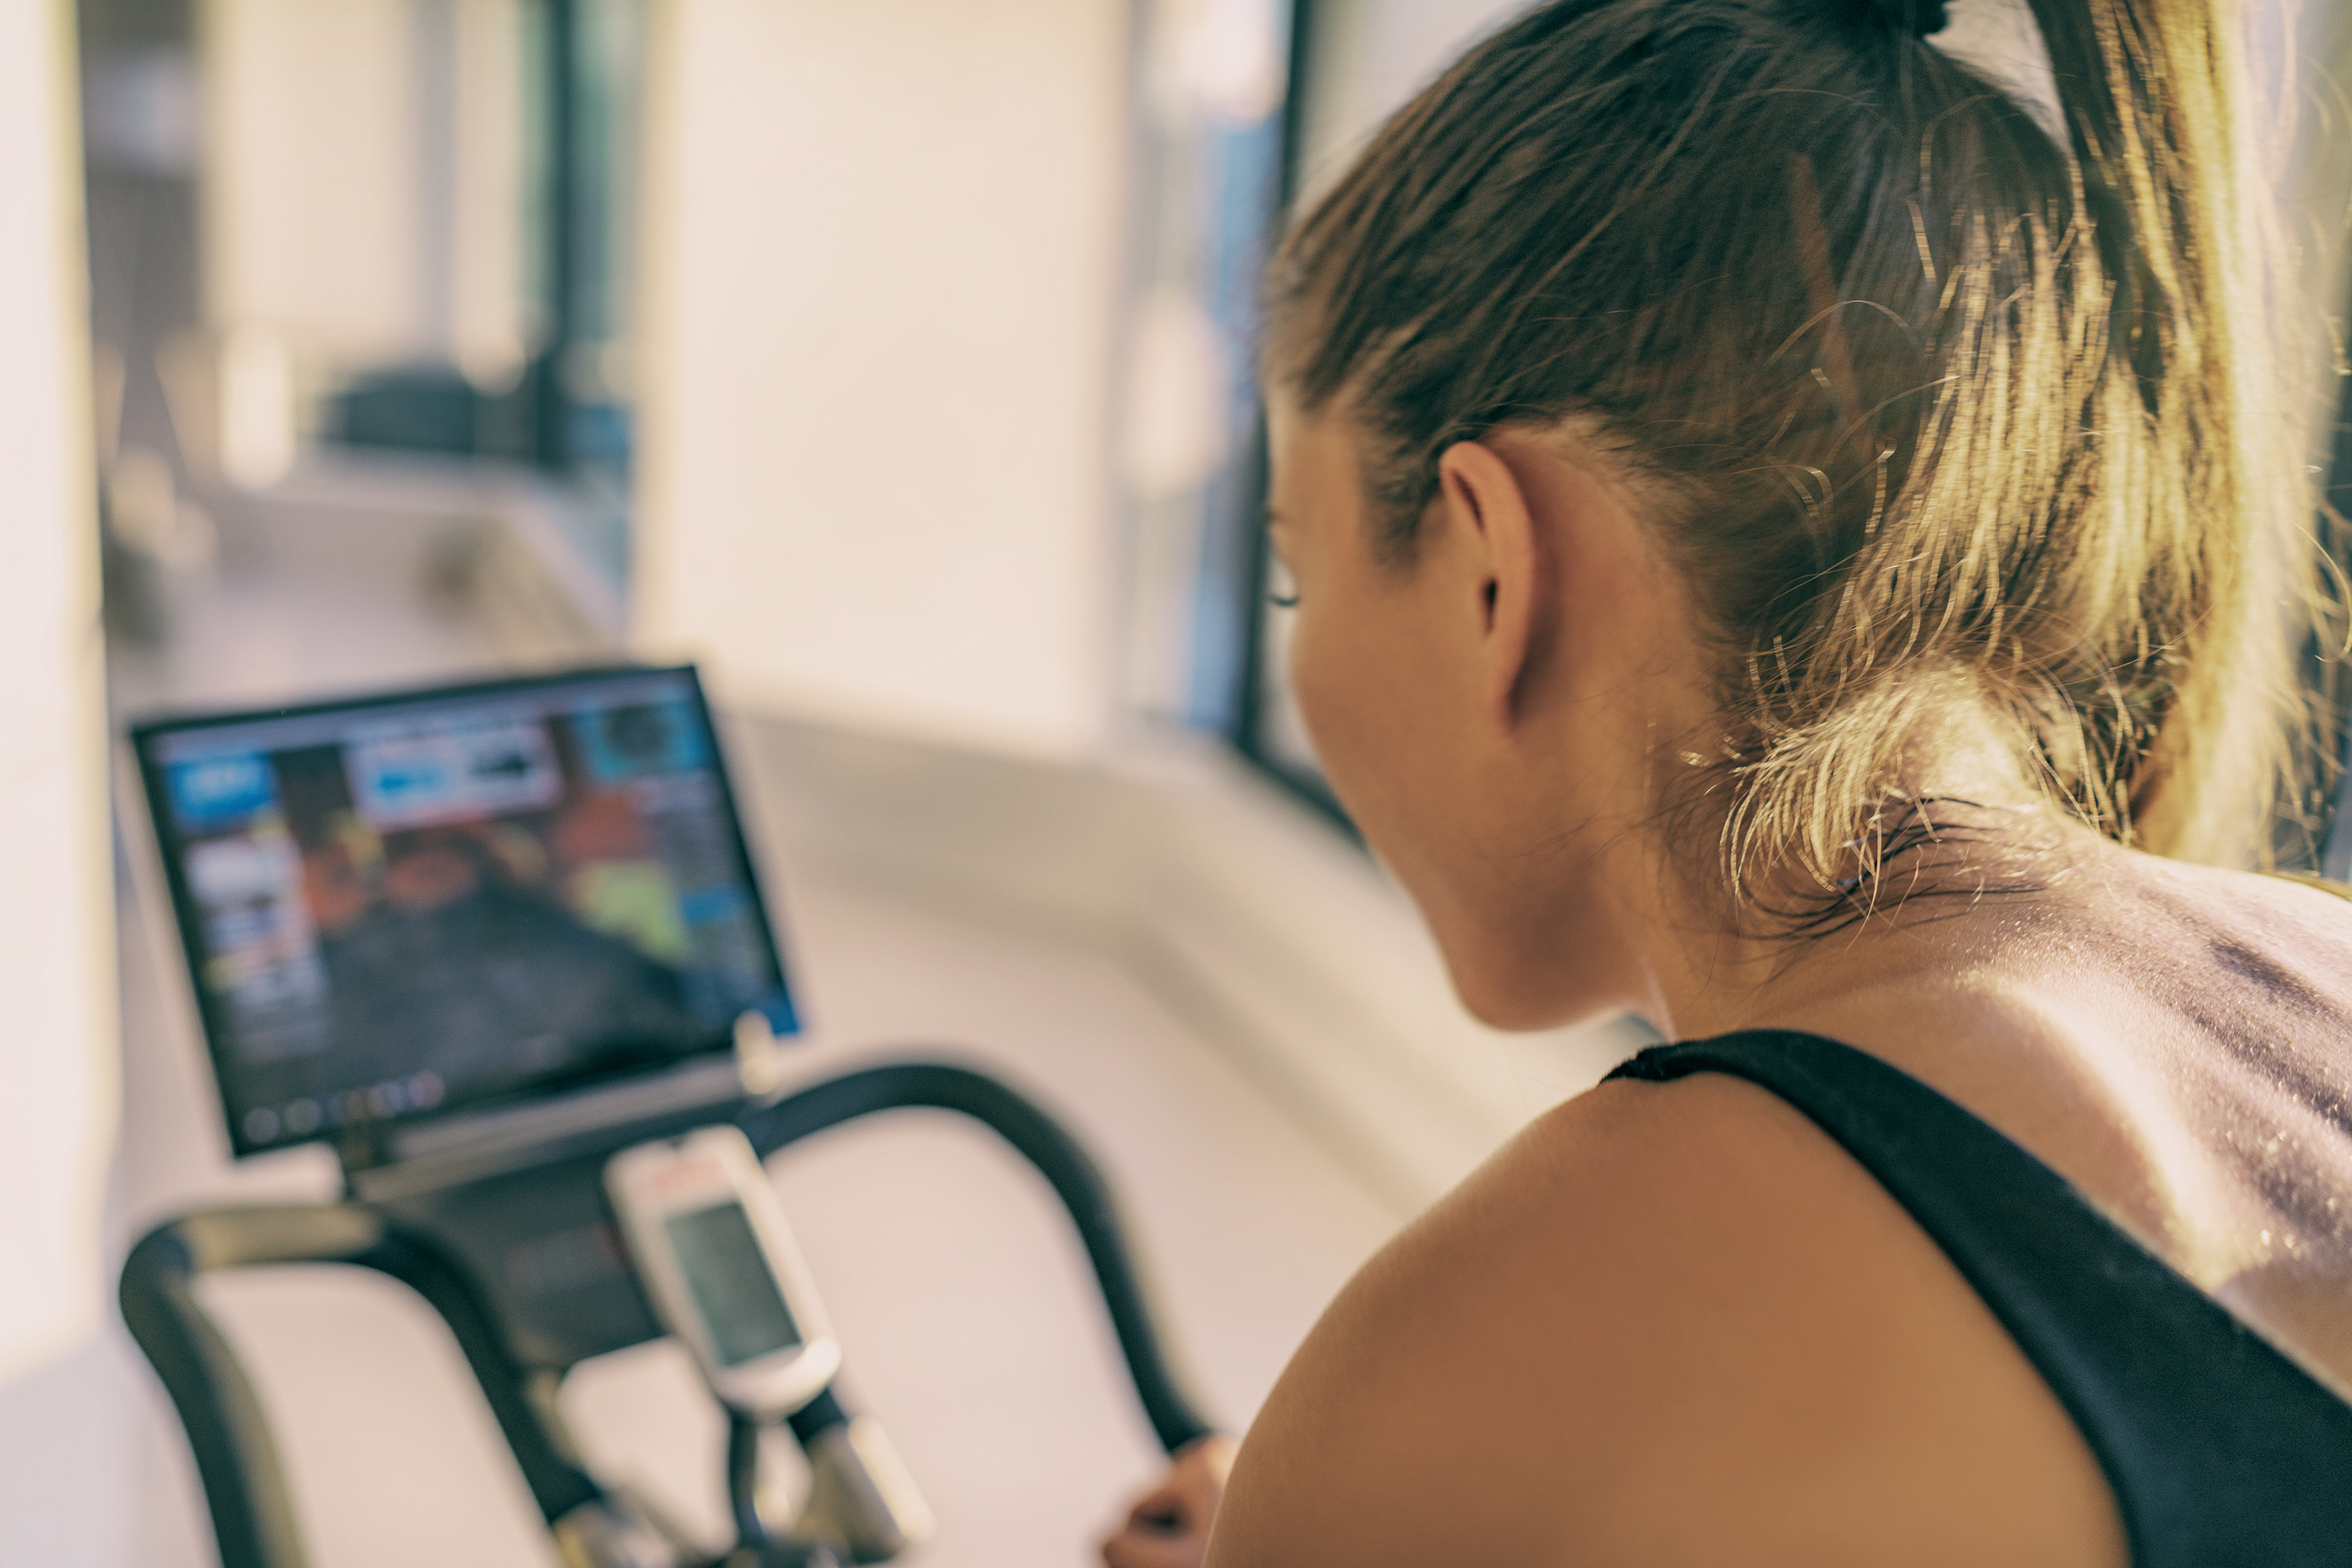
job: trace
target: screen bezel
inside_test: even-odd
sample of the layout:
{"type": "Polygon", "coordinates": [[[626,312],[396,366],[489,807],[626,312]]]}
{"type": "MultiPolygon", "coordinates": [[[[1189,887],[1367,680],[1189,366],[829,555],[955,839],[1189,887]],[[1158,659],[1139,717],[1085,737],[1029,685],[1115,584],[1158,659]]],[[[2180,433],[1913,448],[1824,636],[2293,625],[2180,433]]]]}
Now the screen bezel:
{"type": "Polygon", "coordinates": [[[758,870],[725,752],[725,740],[714,720],[696,665],[600,665],[533,675],[370,691],[338,698],[255,709],[160,715],[131,723],[127,731],[146,799],[154,847],[170,892],[187,983],[195,1001],[220,1110],[234,1159],[342,1139],[356,1130],[373,1139],[401,1129],[653,1079],[729,1055],[733,1049],[731,1026],[715,1026],[711,1045],[660,1063],[567,1076],[531,1086],[469,1097],[452,1094],[439,1104],[263,1142],[249,1140],[226,1093],[232,1068],[220,1002],[203,982],[206,958],[201,913],[186,878],[184,837],[171,813],[159,743],[179,734],[264,722],[440,706],[552,688],[655,677],[683,677],[688,697],[709,742],[710,766],[731,832],[736,866],[748,892],[758,930],[793,1016],[788,1034],[802,1033],[805,1022],[780,936],[781,927],[758,870]]]}

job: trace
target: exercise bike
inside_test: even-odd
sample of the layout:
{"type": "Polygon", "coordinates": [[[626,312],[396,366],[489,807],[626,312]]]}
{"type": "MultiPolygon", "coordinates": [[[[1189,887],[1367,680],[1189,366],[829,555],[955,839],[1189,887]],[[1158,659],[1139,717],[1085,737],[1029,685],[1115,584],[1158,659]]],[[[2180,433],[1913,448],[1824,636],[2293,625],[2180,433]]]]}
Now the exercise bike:
{"type": "MultiPolygon", "coordinates": [[[[302,1536],[261,1405],[194,1291],[199,1276],[238,1268],[328,1262],[378,1270],[422,1296],[454,1334],[545,1522],[572,1568],[699,1568],[703,1556],[646,1507],[589,1473],[563,1426],[555,1394],[571,1367],[677,1329],[676,1281],[627,1240],[606,1175],[617,1154],[730,1126],[747,1195],[766,1189],[752,1163],[850,1120],[912,1106],[955,1111],[987,1125],[1043,1173],[1076,1226],[1150,1425],[1171,1454],[1209,1430],[1169,1366],[1104,1178],[1076,1140],[1033,1102],[969,1068],[918,1062],[858,1070],[772,1101],[779,1047],[799,1020],[697,672],[684,667],[591,670],[138,724],[131,734],[236,1156],[313,1142],[332,1143],[345,1174],[342,1202],[207,1210],[159,1226],[130,1251],[119,1285],[124,1320],[169,1392],[193,1448],[225,1568],[302,1568],[302,1536]]],[[[873,1428],[845,1407],[819,1360],[801,1356],[784,1398],[734,1396],[731,1363],[700,1354],[731,1416],[728,1472],[736,1529],[733,1568],[887,1561],[920,1534],[921,1505],[873,1428]],[[793,1518],[769,1518],[757,1486],[760,1429],[772,1418],[790,1430],[811,1461],[811,1497],[793,1518]]],[[[740,1238],[704,1258],[741,1287],[751,1255],[740,1238]]]]}
{"type": "MultiPolygon", "coordinates": [[[[583,1468],[555,1406],[562,1378],[577,1363],[654,1339],[663,1332],[632,1271],[572,1289],[568,1311],[532,1310],[503,1263],[533,1240],[610,1226],[601,1175],[609,1154],[630,1144],[709,1123],[690,1114],[642,1122],[573,1141],[548,1160],[421,1197],[214,1209],[158,1226],[130,1251],[119,1287],[123,1317],[171,1396],[194,1451],[224,1568],[303,1568],[309,1560],[266,1417],[236,1356],[196,1300],[197,1277],[236,1268],[328,1263],[371,1268],[408,1285],[445,1321],[463,1353],[563,1559],[572,1568],[701,1568],[711,1562],[626,1495],[607,1488],[583,1468]]],[[[1061,1201],[1085,1249],[1142,1409],[1161,1446],[1171,1455],[1211,1430],[1171,1365],[1107,1182],[1081,1145],[1045,1110],[993,1078],[958,1065],[910,1062],[865,1068],[806,1088],[771,1105],[746,1104],[732,1121],[764,1157],[853,1120],[911,1107],[954,1111],[983,1124],[1033,1164],[1061,1201]]],[[[758,1425],[731,1418],[727,1474],[738,1542],[720,1560],[732,1568],[798,1568],[887,1561],[908,1544],[906,1497],[867,1471],[848,1436],[855,1418],[829,1388],[790,1415],[786,1425],[811,1460],[815,1521],[766,1518],[757,1480],[758,1425]]]]}

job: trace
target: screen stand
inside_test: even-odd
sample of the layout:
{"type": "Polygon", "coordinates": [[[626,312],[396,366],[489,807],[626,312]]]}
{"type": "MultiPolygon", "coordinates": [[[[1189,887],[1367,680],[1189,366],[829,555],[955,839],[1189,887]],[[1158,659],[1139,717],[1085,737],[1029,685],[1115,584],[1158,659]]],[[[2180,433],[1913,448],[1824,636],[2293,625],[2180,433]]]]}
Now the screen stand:
{"type": "Polygon", "coordinates": [[[333,1145],[344,1173],[346,1191],[354,1190],[353,1173],[386,1166],[394,1158],[392,1134],[386,1122],[362,1121],[348,1124],[338,1132],[333,1145]]]}
{"type": "Polygon", "coordinates": [[[437,1239],[481,1286],[511,1338],[514,1353],[526,1367],[566,1367],[582,1359],[656,1337],[662,1332],[629,1267],[602,1184],[604,1162],[614,1153],[636,1143],[734,1121],[750,1107],[740,1099],[683,1107],[565,1134],[525,1148],[513,1145],[385,1163],[383,1150],[362,1139],[340,1144],[350,1196],[437,1239]]]}

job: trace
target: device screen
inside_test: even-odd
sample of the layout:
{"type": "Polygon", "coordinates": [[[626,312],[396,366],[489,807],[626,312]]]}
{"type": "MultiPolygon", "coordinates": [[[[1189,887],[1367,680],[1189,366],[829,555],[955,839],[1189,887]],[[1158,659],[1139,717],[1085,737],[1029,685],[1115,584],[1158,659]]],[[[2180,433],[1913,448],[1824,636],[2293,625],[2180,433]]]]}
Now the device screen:
{"type": "Polygon", "coordinates": [[[730,1369],[801,1343],[798,1328],[757,1243],[747,1215],[740,1203],[728,1202],[667,1217],[664,1227],[689,1289],[709,1328],[719,1361],[730,1369]]]}
{"type": "Polygon", "coordinates": [[[781,1034],[797,1026],[693,671],[683,669],[604,672],[141,727],[137,735],[238,1153],[328,1135],[353,1122],[394,1121],[579,1085],[725,1049],[734,1018],[760,1008],[781,1034]]]}

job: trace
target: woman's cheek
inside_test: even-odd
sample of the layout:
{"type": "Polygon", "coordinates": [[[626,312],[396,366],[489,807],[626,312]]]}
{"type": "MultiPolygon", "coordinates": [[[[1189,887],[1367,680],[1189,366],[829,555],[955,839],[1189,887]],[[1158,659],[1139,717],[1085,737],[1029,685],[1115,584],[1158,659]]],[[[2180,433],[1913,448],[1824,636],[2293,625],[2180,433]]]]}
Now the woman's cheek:
{"type": "Polygon", "coordinates": [[[1302,605],[1291,648],[1291,684],[1302,719],[1328,785],[1359,828],[1370,837],[1386,838],[1410,749],[1401,745],[1398,696],[1381,666],[1380,640],[1357,623],[1313,616],[1302,605]]]}
{"type": "Polygon", "coordinates": [[[1344,731],[1347,727],[1340,715],[1341,694],[1336,688],[1333,673],[1335,662],[1328,624],[1303,606],[1297,614],[1289,651],[1289,676],[1292,691],[1319,763],[1337,788],[1347,748],[1344,731]]]}

